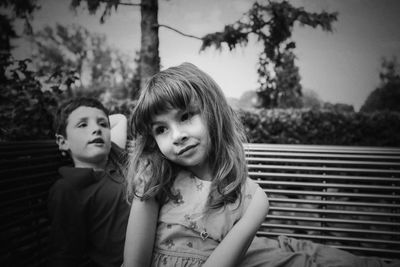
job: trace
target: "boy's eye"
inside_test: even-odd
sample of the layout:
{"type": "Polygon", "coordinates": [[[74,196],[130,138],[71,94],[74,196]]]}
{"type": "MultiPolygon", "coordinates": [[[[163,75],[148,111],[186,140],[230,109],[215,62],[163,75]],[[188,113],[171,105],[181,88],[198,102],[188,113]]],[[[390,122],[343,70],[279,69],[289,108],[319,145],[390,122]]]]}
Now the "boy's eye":
{"type": "Polygon", "coordinates": [[[87,123],[80,123],[76,126],[78,126],[78,128],[83,128],[87,126],[87,123]]]}
{"type": "Polygon", "coordinates": [[[108,128],[109,126],[107,122],[105,121],[103,122],[99,122],[99,125],[105,128],[108,128]]]}

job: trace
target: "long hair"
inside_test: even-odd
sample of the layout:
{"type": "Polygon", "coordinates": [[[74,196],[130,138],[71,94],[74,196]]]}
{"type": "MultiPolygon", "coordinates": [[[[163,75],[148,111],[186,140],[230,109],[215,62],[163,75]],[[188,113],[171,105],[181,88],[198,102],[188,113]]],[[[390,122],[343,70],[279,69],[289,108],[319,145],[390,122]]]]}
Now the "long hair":
{"type": "Polygon", "coordinates": [[[151,121],[154,116],[165,113],[172,109],[189,110],[194,108],[199,109],[208,127],[210,138],[210,147],[208,157],[209,164],[213,177],[210,194],[208,200],[208,208],[215,209],[222,207],[226,204],[235,202],[241,195],[241,188],[247,177],[247,168],[243,145],[246,140],[242,124],[236,114],[229,105],[218,84],[207,74],[192,64],[184,63],[178,66],[169,68],[154,75],[141,92],[137,104],[134,109],[130,120],[131,128],[131,134],[136,140],[132,150],[127,174],[128,184],[128,194],[135,194],[135,186],[144,181],[143,191],[140,199],[146,199],[154,197],[162,203],[176,197],[171,190],[175,177],[182,168],[171,162],[162,155],[151,133],[151,121]]]}

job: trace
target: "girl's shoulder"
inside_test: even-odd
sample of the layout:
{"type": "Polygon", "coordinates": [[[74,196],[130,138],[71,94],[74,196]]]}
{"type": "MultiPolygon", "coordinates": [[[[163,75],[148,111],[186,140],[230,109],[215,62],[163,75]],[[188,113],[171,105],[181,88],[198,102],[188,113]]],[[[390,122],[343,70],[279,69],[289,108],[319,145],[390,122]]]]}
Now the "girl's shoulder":
{"type": "Polygon", "coordinates": [[[242,194],[245,195],[254,195],[254,193],[258,190],[262,190],[260,186],[257,182],[252,179],[248,177],[246,180],[242,189],[242,194]]]}
{"type": "Polygon", "coordinates": [[[242,212],[244,213],[252,200],[255,193],[259,190],[263,190],[257,182],[252,179],[248,177],[245,182],[243,187],[242,188],[242,203],[243,207],[242,212]]]}

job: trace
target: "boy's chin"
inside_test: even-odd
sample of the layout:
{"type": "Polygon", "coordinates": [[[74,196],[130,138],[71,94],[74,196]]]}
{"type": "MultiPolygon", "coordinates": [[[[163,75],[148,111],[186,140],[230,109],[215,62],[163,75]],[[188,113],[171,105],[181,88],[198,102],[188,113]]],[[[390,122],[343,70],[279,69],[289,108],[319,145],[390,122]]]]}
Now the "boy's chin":
{"type": "Polygon", "coordinates": [[[105,151],[98,151],[94,153],[91,153],[86,159],[87,162],[90,163],[94,164],[98,163],[102,163],[108,160],[109,151],[107,150],[103,150],[105,151]]]}

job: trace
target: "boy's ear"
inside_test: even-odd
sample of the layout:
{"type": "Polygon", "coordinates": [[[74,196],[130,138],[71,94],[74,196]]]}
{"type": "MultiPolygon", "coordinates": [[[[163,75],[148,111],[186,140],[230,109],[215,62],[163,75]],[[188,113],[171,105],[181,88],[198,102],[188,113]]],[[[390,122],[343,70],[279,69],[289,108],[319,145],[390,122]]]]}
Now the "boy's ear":
{"type": "Polygon", "coordinates": [[[56,136],[56,142],[58,145],[60,151],[68,151],[68,143],[66,139],[63,135],[58,134],[54,135],[56,136]]]}

